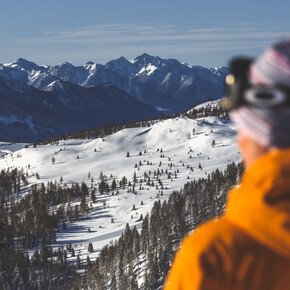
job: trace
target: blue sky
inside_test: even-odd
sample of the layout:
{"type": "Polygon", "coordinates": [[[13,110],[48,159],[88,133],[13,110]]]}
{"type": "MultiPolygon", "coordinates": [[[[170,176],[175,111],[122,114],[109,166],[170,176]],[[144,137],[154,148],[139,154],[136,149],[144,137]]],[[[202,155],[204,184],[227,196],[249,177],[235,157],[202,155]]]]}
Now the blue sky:
{"type": "Polygon", "coordinates": [[[274,1],[248,0],[238,1],[232,0],[204,1],[184,0],[86,0],[10,0],[1,2],[0,49],[0,63],[12,62],[20,56],[40,64],[54,65],[67,61],[79,66],[89,61],[103,63],[121,56],[131,59],[145,52],[165,58],[176,58],[182,62],[209,67],[226,65],[232,56],[241,55],[255,56],[262,52],[267,45],[286,36],[290,36],[290,0],[274,1]]]}

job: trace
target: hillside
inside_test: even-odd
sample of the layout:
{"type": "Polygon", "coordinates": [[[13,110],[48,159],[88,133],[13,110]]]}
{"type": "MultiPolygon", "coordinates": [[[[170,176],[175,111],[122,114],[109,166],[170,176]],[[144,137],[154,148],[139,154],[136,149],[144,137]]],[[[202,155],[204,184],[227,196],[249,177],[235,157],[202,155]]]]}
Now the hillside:
{"type": "Polygon", "coordinates": [[[83,255],[87,255],[86,246],[88,242],[93,242],[94,249],[100,249],[106,244],[120,235],[127,222],[132,226],[141,224],[138,220],[141,214],[145,215],[152,207],[155,199],[166,200],[173,190],[178,190],[188,181],[204,177],[216,169],[224,170],[228,163],[240,161],[240,156],[235,145],[235,129],[232,123],[216,117],[209,117],[201,119],[176,118],[163,121],[157,121],[153,126],[142,128],[125,129],[106,137],[93,140],[69,140],[61,141],[56,144],[30,146],[3,156],[0,161],[0,169],[17,167],[27,173],[28,184],[46,184],[50,181],[59,181],[62,176],[63,187],[69,187],[74,183],[80,183],[85,182],[89,188],[94,188],[98,192],[101,171],[105,178],[106,182],[111,186],[113,180],[120,181],[124,176],[133,184],[134,173],[136,176],[135,194],[128,192],[134,189],[126,184],[124,189],[118,187],[119,195],[113,195],[113,190],[106,194],[97,193],[97,202],[90,205],[88,216],[80,221],[67,226],[67,230],[60,232],[57,236],[57,246],[71,241],[78,248],[82,249],[83,255]],[[155,186],[149,185],[144,180],[145,171],[155,186]],[[159,178],[162,182],[163,189],[158,182],[159,178]],[[91,228],[91,233],[87,233],[87,228],[91,228]],[[163,172],[157,176],[157,171],[163,172]],[[132,211],[133,205],[137,208],[132,211]],[[201,163],[202,170],[198,167],[201,163]],[[128,151],[130,157],[126,157],[128,151]]]}
{"type": "Polygon", "coordinates": [[[125,92],[116,87],[109,84],[105,85],[98,85],[87,88],[67,82],[59,80],[53,82],[44,90],[40,90],[17,80],[9,79],[0,76],[0,135],[2,141],[19,142],[39,142],[65,133],[93,127],[97,127],[107,122],[114,122],[118,123],[127,120],[134,120],[152,118],[160,113],[151,106],[144,104],[125,92]]]}

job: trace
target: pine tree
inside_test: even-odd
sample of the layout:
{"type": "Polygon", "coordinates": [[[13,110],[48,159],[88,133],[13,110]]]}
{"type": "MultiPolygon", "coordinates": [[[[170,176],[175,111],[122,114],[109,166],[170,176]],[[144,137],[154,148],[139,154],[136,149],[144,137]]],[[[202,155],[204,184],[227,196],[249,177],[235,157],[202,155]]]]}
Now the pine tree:
{"type": "Polygon", "coordinates": [[[158,286],[159,273],[157,257],[153,251],[150,251],[148,254],[148,268],[147,272],[148,274],[147,278],[149,282],[148,289],[152,290],[157,289],[159,285],[158,286]]]}
{"type": "Polygon", "coordinates": [[[117,188],[117,184],[115,179],[113,179],[111,187],[112,191],[113,191],[117,188]]]}
{"type": "Polygon", "coordinates": [[[88,252],[93,253],[91,252],[95,252],[94,251],[92,243],[89,243],[88,248],[88,252]]]}
{"type": "Polygon", "coordinates": [[[113,273],[111,281],[110,289],[113,290],[117,290],[117,283],[115,273],[113,273]]]}
{"type": "Polygon", "coordinates": [[[146,254],[149,248],[149,218],[148,213],[143,220],[141,232],[141,246],[142,252],[146,254]]]}
{"type": "Polygon", "coordinates": [[[96,199],[95,190],[92,190],[91,193],[91,199],[94,204],[96,201],[96,199]]]}
{"type": "Polygon", "coordinates": [[[86,212],[88,207],[85,196],[83,196],[81,197],[80,210],[82,214],[85,214],[86,212]]]}
{"type": "Polygon", "coordinates": [[[135,184],[137,181],[136,171],[135,173],[134,171],[133,180],[135,184]]]}
{"type": "Polygon", "coordinates": [[[109,190],[109,188],[107,184],[104,180],[102,180],[99,185],[98,189],[101,194],[105,193],[103,192],[108,192],[109,190]]]}

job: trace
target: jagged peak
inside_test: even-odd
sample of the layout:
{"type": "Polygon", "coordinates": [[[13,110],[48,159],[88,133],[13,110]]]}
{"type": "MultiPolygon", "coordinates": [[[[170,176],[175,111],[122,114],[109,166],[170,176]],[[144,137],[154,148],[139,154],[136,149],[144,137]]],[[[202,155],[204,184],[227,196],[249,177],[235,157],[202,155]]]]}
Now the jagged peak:
{"type": "Polygon", "coordinates": [[[152,56],[147,53],[144,53],[138,57],[145,58],[150,58],[154,57],[152,56]]]}
{"type": "Polygon", "coordinates": [[[174,59],[165,59],[161,58],[158,56],[152,56],[146,53],[143,53],[143,54],[139,56],[132,60],[131,59],[131,63],[136,64],[143,67],[143,66],[154,65],[158,67],[162,65],[164,67],[166,67],[168,65],[178,67],[182,66],[182,65],[178,60],[174,59]]]}
{"type": "Polygon", "coordinates": [[[63,67],[67,66],[68,67],[74,67],[74,65],[66,61],[64,62],[59,66],[63,67]]]}
{"type": "Polygon", "coordinates": [[[128,64],[132,64],[123,56],[120,57],[114,60],[112,60],[106,63],[106,65],[107,67],[113,64],[119,64],[117,65],[123,64],[127,65],[128,64]]]}
{"type": "Polygon", "coordinates": [[[118,73],[120,75],[124,75],[124,76],[128,75],[135,74],[138,72],[138,67],[129,61],[123,56],[122,56],[117,59],[110,61],[107,63],[106,63],[105,67],[108,69],[118,73]]]}
{"type": "Polygon", "coordinates": [[[123,56],[122,56],[117,59],[115,60],[117,61],[128,62],[128,60],[123,56]]]}
{"type": "Polygon", "coordinates": [[[11,66],[15,65],[13,66],[17,65],[22,68],[26,70],[32,70],[30,69],[37,70],[40,68],[38,65],[31,61],[29,61],[23,58],[19,57],[19,58],[15,60],[12,64],[10,64],[11,66]]]}
{"type": "Polygon", "coordinates": [[[141,54],[143,55],[138,56],[129,62],[134,63],[145,63],[149,64],[147,63],[153,62],[153,61],[155,57],[150,55],[146,53],[141,54]]]}
{"type": "Polygon", "coordinates": [[[18,57],[14,63],[18,63],[19,64],[24,63],[22,64],[28,63],[32,63],[32,62],[20,57],[19,58],[18,57]]]}

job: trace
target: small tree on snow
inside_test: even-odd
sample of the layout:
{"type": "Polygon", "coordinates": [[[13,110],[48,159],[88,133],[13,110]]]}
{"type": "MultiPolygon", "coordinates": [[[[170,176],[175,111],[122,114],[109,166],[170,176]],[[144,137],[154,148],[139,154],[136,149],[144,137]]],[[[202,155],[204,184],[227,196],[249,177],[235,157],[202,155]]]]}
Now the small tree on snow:
{"type": "Polygon", "coordinates": [[[103,180],[103,181],[100,182],[99,187],[98,189],[101,194],[103,194],[105,191],[106,193],[109,192],[109,187],[107,183],[103,180]]]}
{"type": "Polygon", "coordinates": [[[94,251],[92,243],[89,243],[88,248],[88,252],[93,253],[91,252],[95,252],[94,251]]]}
{"type": "Polygon", "coordinates": [[[99,180],[104,181],[104,176],[102,171],[101,171],[99,176],[99,180]]]}
{"type": "Polygon", "coordinates": [[[117,184],[115,179],[113,179],[111,187],[113,191],[114,190],[117,188],[117,184]]]}
{"type": "Polygon", "coordinates": [[[77,270],[78,269],[82,268],[81,267],[81,263],[80,256],[78,253],[76,263],[77,270]]]}
{"type": "Polygon", "coordinates": [[[92,190],[91,193],[91,199],[94,204],[96,201],[96,199],[95,190],[92,190]]]}

